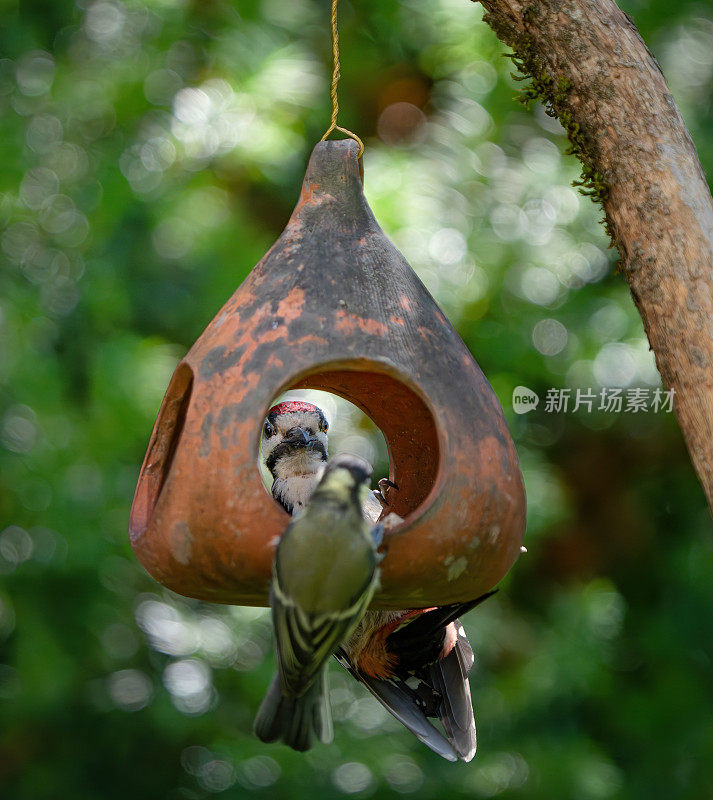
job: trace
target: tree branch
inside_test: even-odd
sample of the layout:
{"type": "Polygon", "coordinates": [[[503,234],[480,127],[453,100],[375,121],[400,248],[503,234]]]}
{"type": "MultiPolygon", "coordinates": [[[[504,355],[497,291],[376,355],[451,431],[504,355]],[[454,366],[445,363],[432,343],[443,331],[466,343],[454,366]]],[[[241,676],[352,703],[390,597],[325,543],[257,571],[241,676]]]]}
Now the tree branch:
{"type": "Polygon", "coordinates": [[[574,151],[583,162],[583,182],[604,207],[608,230],[622,257],[622,265],[665,385],[675,390],[675,409],[694,465],[709,502],[713,508],[713,201],[693,144],[658,65],[629,17],[609,0],[482,0],[488,22],[500,39],[513,48],[515,64],[534,78],[527,94],[539,96],[566,127],[574,151]]]}

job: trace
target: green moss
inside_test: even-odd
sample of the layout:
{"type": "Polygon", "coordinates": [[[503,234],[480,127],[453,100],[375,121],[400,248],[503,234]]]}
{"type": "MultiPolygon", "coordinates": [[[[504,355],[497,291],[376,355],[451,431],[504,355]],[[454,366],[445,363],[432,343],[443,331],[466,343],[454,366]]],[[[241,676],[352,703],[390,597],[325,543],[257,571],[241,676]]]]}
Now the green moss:
{"type": "MultiPolygon", "coordinates": [[[[586,137],[572,115],[570,98],[572,87],[569,79],[562,77],[553,77],[547,70],[541,59],[535,54],[533,40],[529,33],[525,33],[514,39],[511,31],[498,30],[491,17],[488,21],[500,38],[511,46],[514,52],[507,55],[520,73],[512,76],[519,81],[529,81],[520,91],[516,99],[526,107],[537,101],[542,102],[548,114],[558,119],[565,130],[570,144],[565,153],[577,156],[583,166],[580,178],[574,183],[582,194],[591,197],[593,201],[603,205],[609,195],[609,187],[603,174],[593,166],[586,137]]],[[[534,23],[534,10],[530,6],[522,13],[525,24],[534,23]]],[[[613,239],[608,220],[604,219],[604,224],[608,234],[613,239]]]]}

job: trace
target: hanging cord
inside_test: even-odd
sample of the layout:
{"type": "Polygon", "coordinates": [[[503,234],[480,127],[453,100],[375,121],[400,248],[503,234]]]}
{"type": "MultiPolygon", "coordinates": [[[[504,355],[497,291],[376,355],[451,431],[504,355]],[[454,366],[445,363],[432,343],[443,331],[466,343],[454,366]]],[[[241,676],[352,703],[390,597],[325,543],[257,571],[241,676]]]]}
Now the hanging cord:
{"type": "Polygon", "coordinates": [[[335,130],[342,132],[357,142],[359,147],[358,158],[361,158],[364,151],[364,144],[357,134],[349,130],[338,125],[337,120],[339,109],[337,90],[338,83],[341,75],[339,53],[339,45],[337,19],[337,10],[338,0],[332,0],[331,9],[331,22],[333,57],[333,75],[331,85],[330,93],[332,108],[331,122],[330,126],[320,140],[323,141],[335,130]]]}

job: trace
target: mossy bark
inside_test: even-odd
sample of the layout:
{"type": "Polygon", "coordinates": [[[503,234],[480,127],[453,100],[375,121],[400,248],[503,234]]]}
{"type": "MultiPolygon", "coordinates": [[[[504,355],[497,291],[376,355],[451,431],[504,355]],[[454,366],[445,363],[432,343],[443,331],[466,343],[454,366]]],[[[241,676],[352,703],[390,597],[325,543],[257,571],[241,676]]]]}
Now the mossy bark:
{"type": "Polygon", "coordinates": [[[621,256],[623,272],[640,313],[665,386],[675,389],[675,409],[694,465],[709,502],[713,508],[713,201],[693,144],[660,69],[631,20],[612,0],[482,0],[487,21],[501,40],[513,48],[515,64],[532,78],[526,96],[543,100],[567,130],[574,152],[583,162],[583,185],[605,211],[607,228],[621,256]]]}

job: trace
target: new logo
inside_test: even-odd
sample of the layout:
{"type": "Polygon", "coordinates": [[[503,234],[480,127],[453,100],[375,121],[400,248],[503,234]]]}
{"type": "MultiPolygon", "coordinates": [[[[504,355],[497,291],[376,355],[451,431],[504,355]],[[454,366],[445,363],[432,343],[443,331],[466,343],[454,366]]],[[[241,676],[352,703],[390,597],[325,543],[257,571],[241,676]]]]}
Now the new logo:
{"type": "Polygon", "coordinates": [[[538,395],[532,390],[523,386],[518,386],[513,390],[512,399],[512,403],[513,409],[516,414],[524,414],[536,408],[539,401],[538,395]]]}

